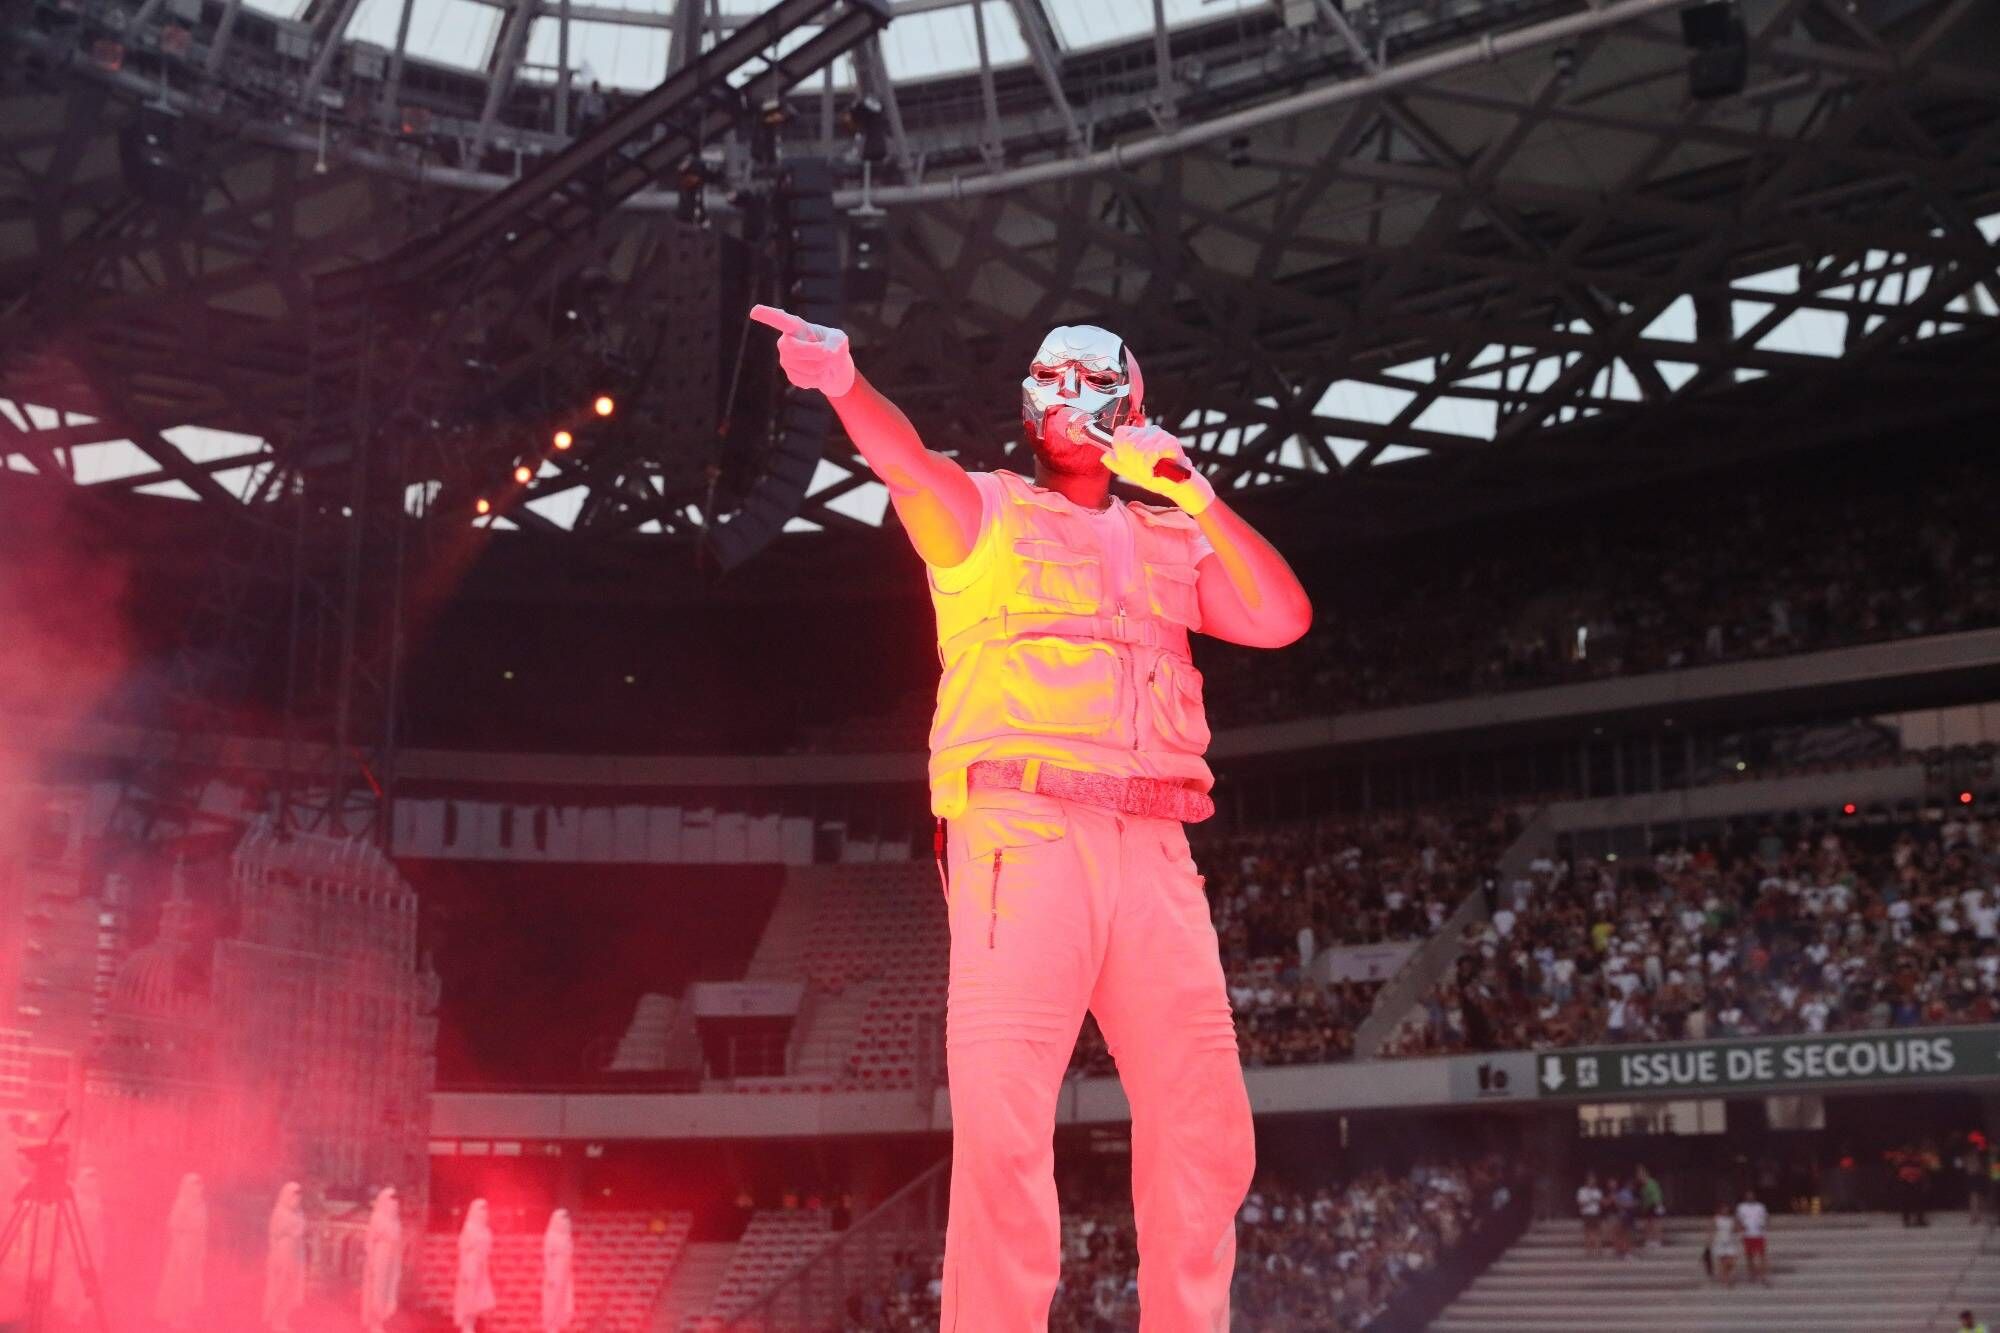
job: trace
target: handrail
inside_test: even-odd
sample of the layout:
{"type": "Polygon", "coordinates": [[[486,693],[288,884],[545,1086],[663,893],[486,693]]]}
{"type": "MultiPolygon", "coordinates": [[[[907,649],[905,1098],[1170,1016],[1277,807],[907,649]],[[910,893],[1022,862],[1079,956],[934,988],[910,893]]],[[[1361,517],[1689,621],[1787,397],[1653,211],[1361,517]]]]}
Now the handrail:
{"type": "Polygon", "coordinates": [[[941,1252],[951,1165],[949,1154],[926,1169],[785,1278],[755,1304],[721,1322],[721,1333],[824,1333],[841,1325],[848,1295],[891,1280],[899,1257],[908,1254],[927,1258],[941,1252]]]}
{"type": "MultiPolygon", "coordinates": [[[[1489,909],[1484,886],[1474,888],[1437,930],[1417,948],[1382,988],[1371,1011],[1356,1029],[1354,1047],[1356,1059],[1376,1059],[1421,996],[1454,964],[1462,950],[1464,929],[1470,924],[1487,919],[1489,909]]],[[[1555,837],[1547,808],[1537,811],[1497,860],[1496,873],[1502,888],[1526,874],[1528,865],[1535,857],[1549,854],[1555,837]]]]}

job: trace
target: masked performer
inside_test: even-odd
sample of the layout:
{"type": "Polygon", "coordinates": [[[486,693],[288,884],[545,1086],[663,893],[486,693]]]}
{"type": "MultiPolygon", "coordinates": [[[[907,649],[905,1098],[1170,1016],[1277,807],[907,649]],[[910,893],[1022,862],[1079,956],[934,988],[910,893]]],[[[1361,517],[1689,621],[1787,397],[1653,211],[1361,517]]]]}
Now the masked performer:
{"type": "Polygon", "coordinates": [[[306,1223],[300,1184],[288,1181],[281,1189],[267,1224],[267,1255],[263,1311],[264,1325],[274,1333],[290,1333],[292,1316],[304,1304],[306,1223]]]}
{"type": "Polygon", "coordinates": [[[382,1188],[375,1197],[365,1236],[364,1266],[361,1290],[361,1310],[364,1333],[383,1333],[387,1322],[397,1313],[402,1265],[402,1233],[398,1200],[394,1188],[382,1188]]]}
{"type": "Polygon", "coordinates": [[[462,1333],[474,1333],[479,1318],[496,1308],[497,1300],[491,1277],[491,1261],[493,1236],[488,1218],[488,1205],[484,1199],[476,1199],[469,1206],[458,1240],[456,1277],[453,1301],[453,1322],[462,1333]]]}
{"type": "Polygon", "coordinates": [[[193,1328],[205,1298],[204,1277],[208,1218],[201,1176],[191,1173],[184,1176],[169,1216],[167,1249],[154,1311],[157,1320],[175,1333],[193,1328]]]}
{"type": "Polygon", "coordinates": [[[543,1246],[542,1333],[563,1333],[575,1319],[574,1256],[574,1238],[570,1214],[564,1209],[557,1209],[552,1214],[545,1233],[543,1246]]]}
{"type": "Polygon", "coordinates": [[[1044,1331],[1060,1266],[1052,1139],[1058,1091],[1086,1008],[1098,1019],[1132,1107],[1133,1192],[1140,1250],[1139,1292],[1145,1333],[1210,1333],[1227,1329],[1236,1211],[1253,1172],[1252,1126],[1213,928],[1183,826],[1212,815],[1202,683],[1188,652],[1192,632],[1273,649],[1295,641],[1311,623],[1308,598],[1282,557],[1215,493],[1171,434],[1145,421],[1140,366],[1121,337],[1093,325],[1056,328],[1040,344],[1021,387],[1022,426],[1036,475],[970,471],[925,445],[903,414],[856,372],[845,334],[763,306],[752,317],[779,330],[779,360],[794,386],[822,391],[891,497],[927,572],[943,668],[930,740],[930,789],[951,927],[947,1039],[954,1154],[943,1285],[943,1333],[1044,1331]],[[1128,503],[1109,492],[1115,478],[1150,493],[1154,503],[1128,503]]]}

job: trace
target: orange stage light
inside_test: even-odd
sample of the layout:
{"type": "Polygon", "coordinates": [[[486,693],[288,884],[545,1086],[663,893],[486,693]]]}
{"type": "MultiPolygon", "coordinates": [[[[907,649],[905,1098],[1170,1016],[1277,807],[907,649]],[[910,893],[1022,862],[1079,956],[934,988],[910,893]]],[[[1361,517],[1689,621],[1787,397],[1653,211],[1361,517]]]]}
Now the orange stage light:
{"type": "Polygon", "coordinates": [[[608,417],[612,415],[615,409],[615,402],[609,395],[600,395],[594,400],[593,409],[599,417],[608,417]]]}
{"type": "Polygon", "coordinates": [[[568,450],[572,446],[574,439],[572,433],[566,430],[558,430],[553,437],[553,447],[559,451],[568,450]]]}
{"type": "Polygon", "coordinates": [[[476,513],[483,516],[489,513],[491,509],[490,503],[486,498],[483,497],[476,499],[475,506],[476,513]]]}
{"type": "Polygon", "coordinates": [[[514,479],[517,483],[525,485],[532,479],[533,473],[531,468],[524,464],[516,467],[514,471],[514,479]]]}

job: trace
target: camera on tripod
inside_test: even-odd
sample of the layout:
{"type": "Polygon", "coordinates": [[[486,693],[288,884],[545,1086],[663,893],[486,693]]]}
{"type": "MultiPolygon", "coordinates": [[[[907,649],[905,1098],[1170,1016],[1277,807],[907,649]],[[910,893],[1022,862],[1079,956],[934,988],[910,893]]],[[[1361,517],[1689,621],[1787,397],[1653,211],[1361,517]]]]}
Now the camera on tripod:
{"type": "Polygon", "coordinates": [[[58,1203],[67,1195],[71,1144],[55,1141],[53,1137],[47,1142],[17,1148],[18,1153],[30,1166],[28,1178],[18,1196],[36,1203],[47,1204],[58,1203]]]}
{"type": "Polygon", "coordinates": [[[58,1140],[70,1116],[66,1110],[43,1143],[17,1149],[29,1166],[28,1178],[12,1200],[11,1211],[0,1228],[0,1265],[17,1253],[25,1254],[26,1333],[42,1333],[50,1327],[59,1274],[66,1269],[76,1279],[87,1308],[86,1327],[109,1333],[95,1262],[69,1181],[70,1144],[58,1140]]]}

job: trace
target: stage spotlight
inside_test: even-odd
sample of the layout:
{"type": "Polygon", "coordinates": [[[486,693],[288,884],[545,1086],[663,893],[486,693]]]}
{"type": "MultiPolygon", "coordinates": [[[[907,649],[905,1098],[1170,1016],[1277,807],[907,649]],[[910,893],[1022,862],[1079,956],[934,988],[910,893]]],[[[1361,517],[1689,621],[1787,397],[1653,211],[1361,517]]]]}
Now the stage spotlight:
{"type": "Polygon", "coordinates": [[[887,298],[889,278],[888,262],[889,238],[888,228],[879,216],[850,215],[845,295],[848,300],[859,302],[879,302],[887,298]]]}
{"type": "Polygon", "coordinates": [[[565,429],[555,431],[552,443],[554,448],[559,451],[567,451],[572,447],[574,440],[572,433],[565,429]]]}
{"type": "Polygon", "coordinates": [[[841,126],[846,133],[859,136],[861,140],[861,156],[863,161],[873,163],[883,162],[888,156],[888,143],[885,131],[886,118],[883,105],[872,96],[864,96],[849,103],[841,114],[841,126]]]}
{"type": "Polygon", "coordinates": [[[533,470],[524,464],[516,467],[514,471],[514,480],[519,484],[525,485],[533,478],[533,470]]]}
{"type": "Polygon", "coordinates": [[[489,500],[483,497],[479,497],[475,502],[475,510],[477,514],[483,516],[489,514],[491,510],[491,505],[489,500]]]}
{"type": "Polygon", "coordinates": [[[1851,816],[1857,812],[1857,807],[1854,803],[1850,802],[1843,805],[1843,814],[1851,816]]]}
{"type": "Polygon", "coordinates": [[[605,395],[599,395],[594,401],[593,410],[599,417],[610,417],[615,409],[615,403],[612,397],[605,395]]]}
{"type": "Polygon", "coordinates": [[[761,103],[752,129],[751,142],[752,159],[757,165],[767,167],[776,165],[778,155],[777,149],[779,134],[790,117],[781,98],[771,97],[761,103]]]}
{"type": "Polygon", "coordinates": [[[706,219],[705,188],[711,177],[699,154],[691,154],[683,158],[677,169],[676,184],[676,216],[681,222],[697,224],[706,219]]]}
{"type": "Polygon", "coordinates": [[[178,111],[146,104],[138,109],[132,122],[119,131],[121,162],[128,187],[150,202],[177,208],[190,208],[200,198],[201,182],[194,167],[196,148],[189,138],[199,131],[189,129],[178,111]]]}
{"type": "Polygon", "coordinates": [[[1567,89],[1574,81],[1577,60],[1575,47],[1567,45],[1555,47],[1552,53],[1552,72],[1558,87],[1567,89]]]}
{"type": "Polygon", "coordinates": [[[1713,100],[1742,92],[1748,72],[1747,30],[1733,0],[1711,0],[1679,11],[1684,43],[1692,51],[1688,71],[1690,97],[1700,101],[1713,100]]]}
{"type": "Polygon", "coordinates": [[[1964,805],[1971,805],[1974,801],[1974,793],[1969,790],[1962,790],[1958,796],[1959,802],[1964,805]]]}

